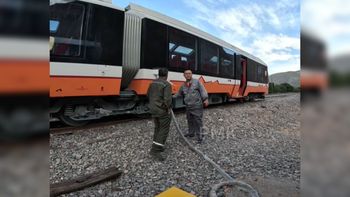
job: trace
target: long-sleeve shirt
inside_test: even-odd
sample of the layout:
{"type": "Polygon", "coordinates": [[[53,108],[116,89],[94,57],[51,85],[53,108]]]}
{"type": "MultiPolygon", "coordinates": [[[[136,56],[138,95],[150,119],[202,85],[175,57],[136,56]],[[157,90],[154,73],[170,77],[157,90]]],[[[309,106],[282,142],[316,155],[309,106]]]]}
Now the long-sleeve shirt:
{"type": "Polygon", "coordinates": [[[171,85],[168,81],[161,79],[157,79],[153,81],[149,87],[147,94],[149,101],[149,106],[150,112],[154,117],[161,116],[169,112],[169,108],[171,107],[172,101],[172,94],[171,85]]]}
{"type": "Polygon", "coordinates": [[[184,82],[180,88],[178,92],[175,96],[175,97],[179,96],[183,96],[184,98],[184,104],[185,104],[187,108],[194,108],[203,107],[203,100],[204,102],[207,98],[208,100],[208,94],[205,88],[202,83],[198,82],[200,81],[196,79],[192,79],[188,82],[184,82]]]}

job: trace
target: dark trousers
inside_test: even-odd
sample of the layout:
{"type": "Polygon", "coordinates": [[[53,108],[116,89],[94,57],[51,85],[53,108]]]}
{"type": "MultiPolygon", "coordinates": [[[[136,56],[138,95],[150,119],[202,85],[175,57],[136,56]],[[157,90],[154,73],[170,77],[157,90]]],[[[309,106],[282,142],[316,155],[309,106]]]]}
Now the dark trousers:
{"type": "Polygon", "coordinates": [[[198,140],[202,140],[203,134],[202,135],[203,120],[202,122],[203,116],[203,108],[199,108],[186,108],[186,114],[188,125],[189,130],[189,134],[191,134],[196,135],[196,136],[198,140]]]}
{"type": "Polygon", "coordinates": [[[155,126],[154,131],[153,141],[151,151],[154,152],[159,152],[164,150],[165,143],[168,136],[169,131],[170,127],[171,119],[171,114],[165,114],[165,115],[154,117],[153,116],[155,126]]]}

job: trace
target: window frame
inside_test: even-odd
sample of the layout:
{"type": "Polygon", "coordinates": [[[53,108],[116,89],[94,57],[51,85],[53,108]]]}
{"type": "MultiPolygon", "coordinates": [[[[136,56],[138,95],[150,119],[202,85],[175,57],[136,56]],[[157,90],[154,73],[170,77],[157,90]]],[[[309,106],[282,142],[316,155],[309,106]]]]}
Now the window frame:
{"type": "MultiPolygon", "coordinates": [[[[81,47],[81,51],[79,56],[65,56],[55,55],[50,53],[50,62],[56,62],[79,63],[96,64],[100,65],[122,66],[123,51],[124,25],[125,12],[120,10],[91,3],[82,2],[71,2],[63,5],[76,4],[84,6],[84,12],[82,26],[81,47]],[[122,35],[121,33],[121,38],[116,38],[113,40],[122,39],[119,47],[121,48],[117,50],[122,54],[117,53],[120,55],[120,59],[114,61],[118,63],[113,62],[109,64],[108,59],[109,58],[103,59],[104,54],[101,55],[100,59],[92,59],[87,56],[87,46],[83,43],[87,41],[90,25],[93,21],[92,13],[96,7],[108,9],[111,13],[118,14],[122,14],[123,16],[121,23],[122,23],[121,29],[122,35]]],[[[49,30],[50,35],[51,37],[51,33],[49,30]]],[[[95,42],[95,40],[92,41],[95,42]]],[[[50,21],[50,16],[49,19],[50,21]]]]}
{"type": "MultiPolygon", "coordinates": [[[[188,68],[181,68],[171,67],[170,64],[171,57],[172,53],[170,53],[170,51],[169,46],[167,52],[167,68],[171,71],[180,72],[184,72],[184,70],[189,69],[191,69],[193,73],[197,71],[197,67],[198,61],[197,56],[198,52],[197,47],[197,41],[198,37],[194,35],[184,31],[168,25],[167,28],[168,29],[167,34],[167,42],[168,46],[170,45],[170,32],[172,32],[176,31],[184,36],[185,36],[188,38],[193,39],[194,43],[193,44],[193,49],[191,48],[193,51],[190,53],[194,53],[194,59],[193,57],[194,63],[193,65],[189,65],[188,68]]],[[[177,47],[184,47],[188,48],[188,47],[180,45],[177,47]]],[[[175,49],[176,50],[177,46],[175,49]]]]}
{"type": "MultiPolygon", "coordinates": [[[[241,64],[241,59],[246,59],[247,65],[247,80],[255,82],[259,81],[257,74],[257,68],[260,64],[240,54],[236,50],[219,45],[208,40],[174,27],[148,18],[143,18],[143,25],[145,20],[150,20],[157,23],[164,25],[166,30],[166,43],[164,48],[166,49],[166,63],[164,67],[168,68],[169,71],[178,72],[183,72],[183,69],[176,69],[170,66],[170,56],[171,54],[169,49],[170,41],[170,30],[172,29],[178,31],[187,35],[194,38],[195,42],[194,46],[195,64],[190,68],[194,74],[205,75],[216,77],[229,78],[227,79],[241,80],[242,69],[241,64]],[[216,50],[217,61],[216,66],[216,73],[207,72],[203,69],[201,60],[203,52],[201,44],[206,43],[214,47],[216,50]],[[220,72],[222,66],[221,61],[223,57],[222,52],[224,48],[233,52],[231,65],[232,67],[232,72],[230,75],[226,75],[220,72]],[[253,67],[254,71],[249,70],[250,67],[253,67]],[[248,77],[249,72],[253,75],[248,77]],[[252,62],[254,65],[249,66],[252,62]],[[253,77],[252,81],[249,79],[253,77]]],[[[146,37],[144,30],[145,30],[143,26],[142,28],[141,56],[141,64],[140,68],[145,68],[152,69],[159,68],[159,66],[155,67],[148,67],[144,65],[145,49],[144,44],[144,40],[146,37]]]]}
{"type": "Polygon", "coordinates": [[[219,76],[222,77],[227,78],[234,79],[235,73],[235,54],[236,54],[234,50],[230,49],[225,47],[219,46],[219,76]],[[222,64],[222,60],[230,59],[228,58],[226,58],[228,53],[225,52],[225,49],[230,51],[233,53],[229,55],[231,55],[232,56],[231,61],[231,73],[223,73],[221,72],[222,64]],[[223,55],[224,52],[226,57],[224,57],[224,53],[223,55]]]}
{"type": "MultiPolygon", "coordinates": [[[[73,4],[78,5],[83,7],[82,20],[80,30],[81,34],[80,35],[79,55],[75,56],[68,55],[66,56],[59,55],[53,54],[52,55],[50,51],[50,61],[69,62],[77,62],[79,63],[84,60],[85,56],[85,48],[82,44],[83,40],[87,39],[86,38],[87,31],[85,31],[88,25],[88,13],[90,13],[90,5],[82,2],[70,2],[72,3],[62,4],[57,4],[58,5],[66,5],[73,4]]],[[[51,33],[49,29],[49,35],[53,37],[51,33]]],[[[49,21],[51,21],[50,15],[49,17],[49,21]]],[[[56,4],[54,5],[53,6],[57,5],[56,4]]]]}
{"type": "Polygon", "coordinates": [[[50,18],[50,13],[48,7],[48,3],[44,1],[30,0],[20,1],[6,1],[0,5],[1,9],[0,16],[3,20],[0,22],[0,37],[8,37],[30,39],[34,39],[47,40],[47,35],[50,35],[50,31],[47,27],[47,22],[50,18]]]}
{"type": "MultiPolygon", "coordinates": [[[[157,68],[164,67],[168,67],[168,50],[169,46],[168,39],[168,25],[162,23],[149,18],[144,18],[143,20],[142,18],[141,43],[141,51],[140,64],[140,68],[152,69],[157,68]],[[164,57],[159,57],[164,59],[160,60],[158,60],[163,62],[163,65],[154,65],[154,62],[150,63],[151,62],[146,62],[146,56],[148,55],[149,50],[146,50],[146,46],[148,46],[147,40],[149,40],[147,32],[148,33],[149,33],[147,29],[150,27],[149,22],[152,23],[165,27],[165,33],[163,31],[163,34],[165,34],[165,41],[164,43],[161,43],[165,46],[162,46],[165,51],[164,57]]],[[[150,61],[149,58],[147,61],[150,61]]]]}
{"type": "Polygon", "coordinates": [[[255,61],[251,59],[248,58],[247,65],[247,81],[256,82],[257,82],[257,65],[255,61]]]}
{"type": "MultiPolygon", "coordinates": [[[[220,63],[219,48],[220,46],[214,43],[209,41],[202,38],[199,38],[198,47],[199,51],[198,58],[198,68],[197,70],[201,73],[199,74],[205,75],[217,77],[219,77],[219,67],[220,63]],[[217,60],[216,67],[216,72],[215,74],[210,72],[208,72],[203,69],[202,58],[203,51],[202,50],[202,43],[205,43],[214,46],[215,48],[217,60]]],[[[207,48],[209,47],[204,47],[207,48]]]]}
{"type": "MultiPolygon", "coordinates": [[[[113,19],[121,17],[120,21],[115,20],[108,21],[107,26],[110,26],[110,23],[113,21],[113,24],[119,22],[121,27],[115,27],[111,28],[109,34],[111,31],[114,35],[112,40],[114,44],[113,44],[115,48],[111,48],[110,46],[103,45],[106,46],[102,49],[109,49],[106,51],[114,51],[113,60],[111,60],[111,54],[105,53],[107,52],[102,52],[100,59],[95,59],[88,57],[88,46],[84,44],[84,62],[95,64],[115,66],[122,66],[123,60],[123,48],[124,32],[125,12],[115,9],[95,4],[89,4],[89,13],[87,16],[86,35],[83,41],[88,41],[90,34],[90,26],[95,22],[97,22],[93,20],[98,18],[95,16],[96,12],[99,13],[104,9],[105,12],[110,12],[105,15],[111,15],[114,17],[113,19]]],[[[102,37],[110,37],[106,35],[106,31],[102,28],[94,28],[101,32],[102,37]]],[[[101,39],[99,43],[107,43],[103,41],[101,39]]],[[[92,39],[91,42],[96,42],[96,39],[92,39]]],[[[96,34],[96,30],[92,33],[96,34]]]]}
{"type": "Polygon", "coordinates": [[[243,71],[242,69],[241,60],[243,60],[244,56],[240,55],[242,54],[235,53],[235,57],[234,58],[235,62],[235,66],[234,79],[239,80],[241,80],[241,76],[243,71]]]}

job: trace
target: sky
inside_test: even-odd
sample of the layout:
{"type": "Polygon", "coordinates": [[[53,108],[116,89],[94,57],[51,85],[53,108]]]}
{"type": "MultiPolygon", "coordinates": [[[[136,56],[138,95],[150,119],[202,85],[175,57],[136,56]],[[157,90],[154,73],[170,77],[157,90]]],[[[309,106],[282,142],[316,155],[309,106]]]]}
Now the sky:
{"type": "Polygon", "coordinates": [[[233,45],[262,59],[268,66],[269,75],[280,72],[300,70],[300,4],[298,0],[199,0],[113,0],[114,5],[124,8],[131,2],[161,13],[191,25],[217,37],[233,45]]]}
{"type": "Polygon", "coordinates": [[[306,30],[313,35],[321,40],[326,43],[327,49],[327,53],[330,58],[342,55],[350,55],[350,2],[343,0],[303,0],[301,3],[301,22],[302,28],[306,30]]]}

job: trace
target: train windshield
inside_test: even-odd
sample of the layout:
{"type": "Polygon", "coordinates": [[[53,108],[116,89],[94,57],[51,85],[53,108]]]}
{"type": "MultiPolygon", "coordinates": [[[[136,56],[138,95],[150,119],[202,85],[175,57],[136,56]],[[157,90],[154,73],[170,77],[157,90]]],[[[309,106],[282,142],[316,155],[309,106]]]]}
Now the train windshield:
{"type": "Polygon", "coordinates": [[[50,31],[50,37],[54,38],[54,43],[50,53],[53,55],[66,56],[78,56],[81,54],[81,50],[83,23],[83,18],[85,10],[84,5],[78,4],[71,3],[67,4],[56,4],[50,7],[50,21],[49,25],[50,31]]]}

